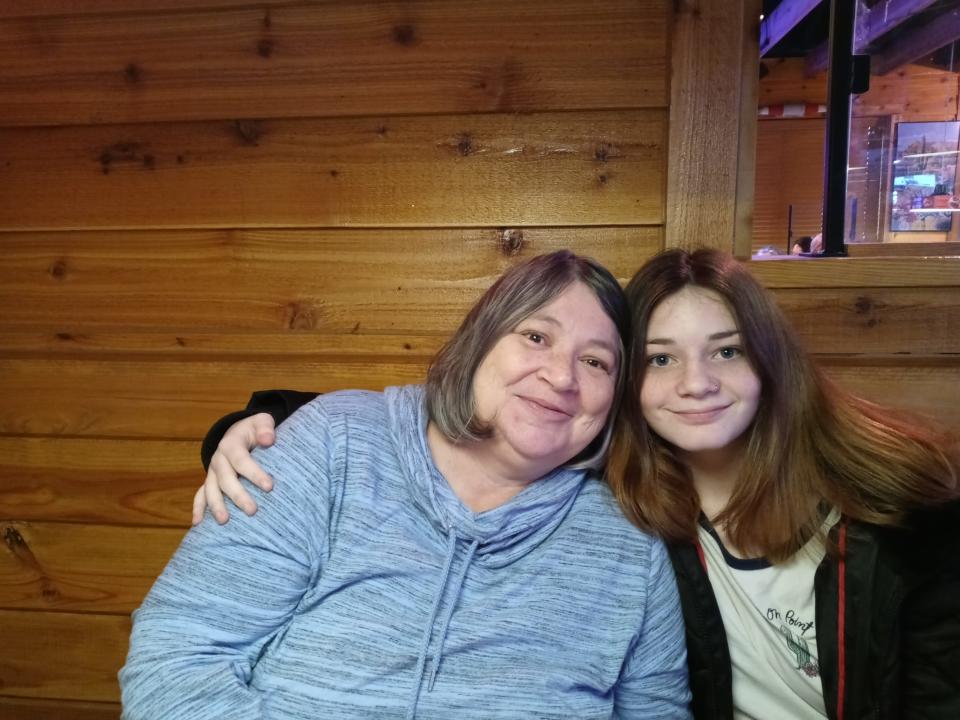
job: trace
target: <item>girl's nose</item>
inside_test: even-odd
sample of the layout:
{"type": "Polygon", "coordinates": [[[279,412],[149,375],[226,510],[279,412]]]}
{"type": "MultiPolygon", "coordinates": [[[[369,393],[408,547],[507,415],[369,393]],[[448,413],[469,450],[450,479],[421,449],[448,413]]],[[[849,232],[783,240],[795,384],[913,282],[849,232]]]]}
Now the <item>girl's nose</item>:
{"type": "Polygon", "coordinates": [[[679,389],[681,394],[699,397],[718,391],[721,385],[707,365],[701,362],[690,362],[684,369],[681,379],[679,389]]]}

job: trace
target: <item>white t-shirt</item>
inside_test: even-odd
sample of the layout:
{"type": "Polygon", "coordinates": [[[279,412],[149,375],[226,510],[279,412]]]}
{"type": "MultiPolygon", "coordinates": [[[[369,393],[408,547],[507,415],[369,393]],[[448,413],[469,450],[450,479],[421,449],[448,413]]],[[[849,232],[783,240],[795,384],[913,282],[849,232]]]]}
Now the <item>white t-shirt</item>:
{"type": "MultiPolygon", "coordinates": [[[[732,666],[732,687],[735,718],[763,720],[786,718],[793,720],[823,720],[826,716],[817,655],[814,586],[814,574],[825,553],[822,537],[813,538],[787,562],[775,566],[763,559],[739,559],[729,554],[705,519],[698,530],[710,580],[726,632],[732,666]]],[[[825,530],[837,521],[840,517],[834,512],[826,519],[825,530]]]]}

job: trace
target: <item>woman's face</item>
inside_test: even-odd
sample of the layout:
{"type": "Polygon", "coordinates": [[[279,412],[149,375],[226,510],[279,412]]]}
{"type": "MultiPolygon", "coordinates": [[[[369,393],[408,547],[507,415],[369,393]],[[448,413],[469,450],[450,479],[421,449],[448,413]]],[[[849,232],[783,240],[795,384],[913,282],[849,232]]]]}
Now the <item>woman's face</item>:
{"type": "Polygon", "coordinates": [[[529,470],[531,478],[538,477],[563,464],[581,452],[603,429],[613,403],[619,367],[620,339],[613,321],[607,316],[593,292],[584,284],[575,282],[553,300],[519,323],[515,329],[497,341],[478,367],[473,380],[477,417],[493,426],[492,448],[506,455],[505,460],[529,470]]]}
{"type": "Polygon", "coordinates": [[[694,286],[688,286],[658,303],[650,316],[645,347],[647,366],[640,394],[641,407],[645,420],[659,436],[682,451],[691,454],[721,451],[733,447],[750,426],[758,410],[761,394],[761,383],[743,351],[736,321],[724,300],[714,291],[694,286]]]}

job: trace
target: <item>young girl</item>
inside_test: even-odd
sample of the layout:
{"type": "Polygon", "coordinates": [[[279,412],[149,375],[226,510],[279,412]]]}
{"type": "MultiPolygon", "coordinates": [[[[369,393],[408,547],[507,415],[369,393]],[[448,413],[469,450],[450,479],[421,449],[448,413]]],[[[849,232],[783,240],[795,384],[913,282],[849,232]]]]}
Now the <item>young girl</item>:
{"type": "Polygon", "coordinates": [[[803,350],[771,297],[734,258],[714,250],[673,250],[658,255],[640,269],[626,289],[633,313],[635,343],[631,381],[638,392],[628,393],[606,474],[628,518],[668,540],[680,590],[687,632],[690,675],[696,718],[960,718],[960,543],[956,464],[945,454],[946,439],[841,390],[824,378],[803,350]]]}
{"type": "MultiPolygon", "coordinates": [[[[899,718],[960,719],[960,532],[956,461],[946,455],[947,438],[841,390],[824,378],[803,349],[769,293],[732,256],[705,248],[697,251],[671,250],[654,257],[639,270],[627,288],[634,324],[631,376],[607,468],[607,478],[629,519],[668,540],[685,618],[693,709],[697,720],[720,718],[870,720],[899,718]]],[[[263,486],[270,480],[250,462],[247,448],[271,441],[274,420],[280,421],[297,395],[265,395],[248,410],[267,409],[273,414],[246,418],[231,429],[216,452],[206,486],[198,491],[195,515],[208,503],[221,521],[226,519],[219,485],[247,512],[255,508],[235,479],[235,467],[263,486]]],[[[225,426],[205,446],[210,456],[225,426]]]]}

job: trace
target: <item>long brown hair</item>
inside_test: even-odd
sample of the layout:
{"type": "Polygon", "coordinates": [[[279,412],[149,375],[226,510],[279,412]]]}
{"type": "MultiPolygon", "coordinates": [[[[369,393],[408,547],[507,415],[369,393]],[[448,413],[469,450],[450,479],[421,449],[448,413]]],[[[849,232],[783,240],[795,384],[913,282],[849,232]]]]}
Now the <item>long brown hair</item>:
{"type": "Polygon", "coordinates": [[[647,367],[645,343],[651,313],[663,299],[690,285],[712,290],[723,298],[737,323],[745,353],[762,384],[758,413],[748,430],[738,483],[724,511],[712,521],[722,525],[734,546],[760,554],[775,562],[787,559],[820,529],[824,507],[833,506],[850,518],[883,525],[899,525],[910,510],[944,502],[959,496],[956,461],[947,455],[948,436],[846,392],[826,379],[805,351],[771,295],[730,255],[713,249],[677,250],[662,252],[643,265],[625,289],[632,308],[633,332],[630,375],[633,391],[624,397],[607,466],[607,479],[629,519],[670,541],[694,541],[700,505],[688,470],[671,445],[655,434],[644,419],[638,399],[647,367]]]}

